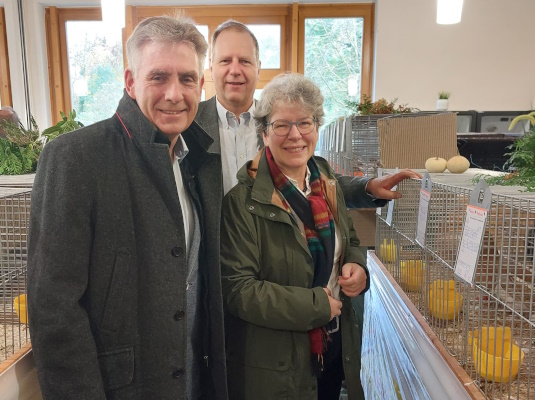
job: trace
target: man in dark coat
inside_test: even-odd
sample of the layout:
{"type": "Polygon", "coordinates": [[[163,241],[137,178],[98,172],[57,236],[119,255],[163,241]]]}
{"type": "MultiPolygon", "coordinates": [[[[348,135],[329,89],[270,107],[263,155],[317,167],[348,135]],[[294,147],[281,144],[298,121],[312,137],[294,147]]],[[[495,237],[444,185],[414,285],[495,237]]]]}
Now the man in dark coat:
{"type": "Polygon", "coordinates": [[[30,331],[39,381],[44,399],[116,399],[141,400],[190,399],[227,399],[219,254],[219,224],[222,190],[219,155],[207,151],[213,140],[194,122],[203,83],[203,68],[207,44],[190,19],[155,16],[140,22],[127,42],[128,69],[125,73],[125,94],[112,118],[62,136],[47,144],[41,156],[33,189],[28,254],[28,291],[30,331]]]}

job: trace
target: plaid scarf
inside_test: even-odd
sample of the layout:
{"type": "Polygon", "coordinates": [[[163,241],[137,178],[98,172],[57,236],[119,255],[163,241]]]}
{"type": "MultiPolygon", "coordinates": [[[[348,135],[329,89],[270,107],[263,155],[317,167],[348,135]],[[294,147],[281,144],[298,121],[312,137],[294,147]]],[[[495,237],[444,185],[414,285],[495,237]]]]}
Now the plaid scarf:
{"type": "MultiPolygon", "coordinates": [[[[334,220],[325,200],[325,195],[318,167],[313,158],[309,159],[307,165],[310,171],[310,183],[311,193],[307,199],[288,179],[280,170],[274,160],[269,147],[265,147],[266,157],[274,187],[283,195],[283,204],[288,212],[291,212],[289,205],[303,223],[308,246],[314,262],[314,275],[312,287],[326,287],[328,283],[332,270],[334,258],[335,236],[334,220]]],[[[329,336],[325,327],[318,327],[309,331],[310,348],[312,355],[312,368],[315,375],[319,377],[323,369],[323,354],[326,349],[329,336]]]]}

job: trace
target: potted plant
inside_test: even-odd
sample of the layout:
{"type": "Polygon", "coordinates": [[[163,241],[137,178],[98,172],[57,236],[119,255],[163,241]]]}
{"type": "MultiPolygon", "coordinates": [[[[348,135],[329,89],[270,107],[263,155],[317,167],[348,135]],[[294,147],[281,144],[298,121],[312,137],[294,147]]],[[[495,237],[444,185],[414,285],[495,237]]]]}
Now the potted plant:
{"type": "Polygon", "coordinates": [[[445,91],[440,91],[439,94],[439,98],[436,103],[436,110],[439,111],[444,111],[448,110],[450,93],[445,91]]]}
{"type": "Polygon", "coordinates": [[[82,123],[76,120],[76,114],[75,110],[71,110],[67,115],[61,112],[62,120],[55,125],[45,130],[41,133],[34,118],[30,114],[30,125],[27,130],[21,122],[15,123],[5,120],[0,122],[6,133],[6,138],[0,137],[0,175],[17,175],[35,172],[39,156],[45,143],[64,133],[83,127],[82,123]]]}

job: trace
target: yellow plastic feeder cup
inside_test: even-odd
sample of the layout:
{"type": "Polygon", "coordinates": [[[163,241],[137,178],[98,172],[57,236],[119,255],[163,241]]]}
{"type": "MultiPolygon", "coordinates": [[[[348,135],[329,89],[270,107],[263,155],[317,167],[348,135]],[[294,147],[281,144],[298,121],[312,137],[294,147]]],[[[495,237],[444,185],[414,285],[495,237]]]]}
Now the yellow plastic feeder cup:
{"type": "Polygon", "coordinates": [[[455,290],[455,284],[454,280],[435,280],[430,286],[428,293],[428,304],[431,315],[437,318],[445,320],[452,320],[458,315],[463,303],[463,296],[455,290]]]}
{"type": "Polygon", "coordinates": [[[25,324],[27,324],[28,318],[26,303],[26,294],[23,294],[16,297],[13,302],[15,311],[19,319],[20,323],[25,324]]]}
{"type": "Polygon", "coordinates": [[[472,356],[479,374],[488,381],[506,383],[516,378],[520,367],[524,359],[524,352],[516,345],[512,341],[511,331],[510,327],[482,327],[481,329],[472,333],[472,356]]]}
{"type": "Polygon", "coordinates": [[[381,244],[380,245],[379,252],[381,257],[383,261],[390,263],[394,263],[396,261],[397,257],[397,246],[392,238],[388,244],[386,239],[383,239],[383,243],[381,244]]]}
{"type": "Polygon", "coordinates": [[[401,272],[401,285],[404,290],[415,292],[420,290],[422,284],[424,279],[425,273],[425,262],[421,260],[416,260],[413,259],[409,260],[405,260],[400,262],[401,272]]]}

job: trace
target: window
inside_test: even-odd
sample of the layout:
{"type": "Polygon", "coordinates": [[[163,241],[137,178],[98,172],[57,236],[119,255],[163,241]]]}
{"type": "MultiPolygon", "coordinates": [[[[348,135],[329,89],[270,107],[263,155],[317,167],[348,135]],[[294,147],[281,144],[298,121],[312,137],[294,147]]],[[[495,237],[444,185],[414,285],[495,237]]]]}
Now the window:
{"type": "Polygon", "coordinates": [[[371,96],[372,79],[373,5],[349,5],[328,7],[322,6],[301,6],[299,13],[299,71],[311,79],[320,87],[325,98],[324,107],[326,124],[340,116],[356,112],[348,106],[347,102],[360,102],[362,95],[371,96]]]}
{"type": "Polygon", "coordinates": [[[11,88],[10,82],[9,65],[7,42],[7,38],[5,24],[5,19],[4,8],[0,6],[0,106],[12,105],[11,88]]]}
{"type": "Polygon", "coordinates": [[[51,67],[49,72],[51,83],[51,99],[54,123],[60,119],[60,111],[66,113],[73,108],[77,113],[77,119],[86,125],[110,117],[116,109],[119,100],[122,96],[124,84],[124,75],[122,33],[120,29],[112,30],[102,23],[100,9],[58,9],[51,6],[46,12],[49,54],[52,59],[49,63],[51,67]]]}

